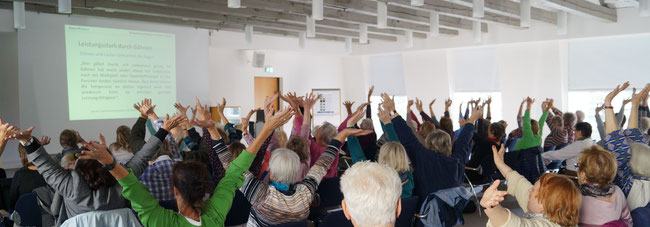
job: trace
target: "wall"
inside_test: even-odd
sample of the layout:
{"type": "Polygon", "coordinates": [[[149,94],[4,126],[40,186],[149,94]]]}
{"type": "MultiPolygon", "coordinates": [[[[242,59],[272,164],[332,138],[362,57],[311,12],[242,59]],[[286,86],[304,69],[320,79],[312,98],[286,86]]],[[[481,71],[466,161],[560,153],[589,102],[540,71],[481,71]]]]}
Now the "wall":
{"type": "MultiPolygon", "coordinates": [[[[66,74],[64,30],[64,24],[84,25],[172,33],[176,35],[177,73],[177,101],[188,104],[194,101],[194,97],[208,97],[209,93],[208,74],[208,31],[185,27],[83,16],[70,16],[51,14],[39,14],[27,11],[26,20],[27,28],[11,33],[18,36],[16,43],[2,41],[3,55],[12,53],[4,51],[5,47],[16,49],[18,80],[15,87],[19,90],[19,98],[8,104],[8,108],[4,102],[0,110],[11,109],[12,105],[18,105],[20,120],[16,119],[10,123],[25,129],[31,125],[37,126],[34,135],[39,136],[46,135],[52,137],[52,143],[48,147],[48,152],[53,153],[59,152],[61,148],[57,141],[61,130],[67,128],[77,129],[87,140],[92,139],[97,140],[97,133],[103,133],[109,143],[115,141],[115,129],[120,125],[133,125],[136,115],[131,119],[68,121],[67,79],[66,74]]],[[[3,155],[3,163],[7,168],[18,167],[20,163],[15,154],[3,155]]],[[[10,146],[8,153],[15,153],[10,146]]],[[[2,11],[0,15],[4,14],[12,11],[2,11]]],[[[11,66],[6,69],[11,71],[11,66]]]]}
{"type": "MultiPolygon", "coordinates": [[[[0,74],[1,78],[0,87],[0,117],[4,123],[8,122],[12,124],[20,121],[19,106],[19,84],[18,63],[17,34],[14,32],[0,32],[0,42],[2,49],[0,52],[0,74]]],[[[14,140],[9,140],[5,152],[0,151],[2,155],[3,168],[11,168],[21,166],[19,156],[16,148],[18,143],[14,140]]]]}

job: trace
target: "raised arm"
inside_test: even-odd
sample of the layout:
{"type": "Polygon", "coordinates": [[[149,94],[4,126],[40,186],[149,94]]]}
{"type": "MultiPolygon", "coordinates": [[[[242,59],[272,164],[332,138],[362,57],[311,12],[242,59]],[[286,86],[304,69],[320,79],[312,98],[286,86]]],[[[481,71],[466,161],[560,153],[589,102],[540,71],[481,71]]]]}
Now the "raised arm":
{"type": "Polygon", "coordinates": [[[411,129],[400,115],[395,112],[394,100],[386,94],[382,94],[383,104],[384,108],[389,112],[393,112],[395,117],[391,121],[402,145],[404,146],[408,156],[413,161],[418,160],[420,150],[426,150],[426,148],[419,142],[411,129]]]}
{"type": "Polygon", "coordinates": [[[140,116],[131,128],[131,132],[129,138],[129,145],[131,149],[134,154],[142,148],[145,143],[146,129],[146,124],[148,116],[145,112],[141,112],[141,106],[146,103],[150,102],[150,99],[145,99],[140,103],[136,103],[133,107],[140,112],[140,116]]]}
{"type": "Polygon", "coordinates": [[[523,116],[523,112],[522,114],[523,107],[526,102],[527,99],[524,99],[521,103],[519,107],[517,118],[518,128],[522,129],[521,128],[523,127],[522,123],[523,119],[522,120],[523,116]]]}
{"type": "Polygon", "coordinates": [[[604,107],[604,105],[600,105],[602,106],[597,106],[595,109],[595,114],[596,124],[601,140],[604,140],[606,136],[605,130],[605,126],[603,121],[600,115],[600,111],[602,111],[604,107]]]}
{"type": "Polygon", "coordinates": [[[459,135],[454,142],[452,149],[452,157],[455,158],[465,164],[468,161],[470,149],[470,143],[472,139],[474,132],[474,127],[473,123],[477,121],[482,115],[484,106],[478,106],[472,111],[470,119],[466,122],[461,131],[459,135]]]}
{"type": "Polygon", "coordinates": [[[142,148],[142,149],[133,156],[125,165],[126,168],[130,168],[135,176],[138,177],[143,173],[147,166],[148,162],[159,149],[162,143],[168,134],[170,129],[179,125],[185,118],[184,116],[178,115],[170,119],[167,114],[165,121],[163,125],[154,136],[153,135],[142,148]]]}
{"type": "Polygon", "coordinates": [[[36,138],[32,137],[33,126],[22,132],[13,134],[8,138],[13,139],[17,139],[25,148],[28,160],[34,164],[49,186],[53,188],[58,193],[66,197],[72,197],[77,191],[71,172],[73,170],[67,170],[62,167],[54,160],[52,158],[40,144],[36,138]]]}
{"type": "Polygon", "coordinates": [[[492,117],[491,116],[491,104],[492,100],[491,97],[487,97],[489,98],[485,101],[484,105],[487,105],[487,112],[486,119],[490,121],[491,121],[492,117]]]}
{"type": "Polygon", "coordinates": [[[371,97],[374,91],[374,85],[372,85],[369,90],[368,93],[366,103],[368,103],[368,105],[366,107],[366,118],[372,119],[371,107],[370,102],[371,104],[371,97]]]}
{"type": "Polygon", "coordinates": [[[632,98],[631,100],[632,104],[632,108],[628,125],[628,129],[631,129],[638,128],[639,114],[639,107],[641,103],[645,98],[650,90],[650,83],[649,83],[638,93],[636,93],[636,89],[634,89],[632,98]]]}
{"type": "Polygon", "coordinates": [[[0,158],[4,151],[6,144],[9,139],[11,135],[19,131],[19,129],[5,122],[3,124],[2,118],[0,118],[0,158]]]}
{"type": "MultiPolygon", "coordinates": [[[[444,117],[446,117],[450,118],[450,115],[449,108],[452,104],[452,101],[449,97],[445,102],[445,108],[444,117]]],[[[461,103],[459,108],[462,108],[462,101],[461,103]]]]}
{"type": "Polygon", "coordinates": [[[391,120],[392,117],[387,109],[384,108],[382,104],[380,104],[378,108],[378,116],[381,122],[382,128],[385,134],[387,135],[388,141],[399,142],[400,142],[391,120]]]}
{"type": "MultiPolygon", "coordinates": [[[[352,135],[347,137],[348,141],[348,147],[350,151],[352,160],[353,164],[354,163],[367,160],[359,142],[356,136],[352,135]]],[[[352,116],[347,122],[347,128],[350,129],[354,129],[354,125],[365,115],[365,110],[361,111],[359,111],[355,112],[352,116]]]]}
{"type": "Polygon", "coordinates": [[[625,82],[624,84],[618,86],[606,96],[605,101],[605,123],[606,134],[608,134],[619,129],[620,124],[616,119],[616,117],[613,110],[612,101],[620,92],[624,90],[629,86],[629,82],[625,82]]]}

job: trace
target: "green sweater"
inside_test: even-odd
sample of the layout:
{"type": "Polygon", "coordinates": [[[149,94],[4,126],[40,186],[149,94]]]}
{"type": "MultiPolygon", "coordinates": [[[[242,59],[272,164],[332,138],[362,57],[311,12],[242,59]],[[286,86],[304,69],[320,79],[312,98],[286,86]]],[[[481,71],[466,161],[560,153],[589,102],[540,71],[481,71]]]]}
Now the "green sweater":
{"type": "Polygon", "coordinates": [[[515,146],[514,150],[522,150],[530,148],[535,147],[541,146],[542,142],[542,137],[544,124],[548,115],[548,111],[544,111],[543,114],[539,120],[538,125],[539,123],[539,133],[537,136],[533,133],[530,118],[530,111],[526,109],[522,122],[523,126],[523,135],[518,141],[515,146]]]}
{"type": "MultiPolygon", "coordinates": [[[[223,226],[227,215],[230,209],[236,190],[242,186],[244,180],[243,173],[248,170],[255,156],[247,151],[243,151],[230,165],[226,172],[225,177],[221,180],[216,188],[212,197],[205,203],[204,212],[201,216],[201,226],[223,226]]],[[[144,226],[185,226],[190,227],[195,226],[188,222],[184,216],[171,210],[164,209],[159,205],[157,200],[150,194],[147,187],[138,181],[137,177],[132,173],[117,182],[123,187],[122,193],[125,198],[131,201],[132,209],[137,212],[139,218],[144,226]]]]}
{"type": "MultiPolygon", "coordinates": [[[[364,154],[361,146],[356,136],[349,136],[347,139],[348,146],[353,164],[362,161],[366,161],[367,159],[364,154]]],[[[410,170],[403,173],[399,173],[399,177],[401,178],[402,182],[402,191],[401,198],[407,198],[412,197],[412,193],[414,188],[414,179],[413,175],[410,170]]],[[[397,136],[397,134],[392,123],[386,124],[385,126],[382,122],[382,127],[385,133],[387,134],[389,141],[396,142],[400,142],[397,136]]]]}

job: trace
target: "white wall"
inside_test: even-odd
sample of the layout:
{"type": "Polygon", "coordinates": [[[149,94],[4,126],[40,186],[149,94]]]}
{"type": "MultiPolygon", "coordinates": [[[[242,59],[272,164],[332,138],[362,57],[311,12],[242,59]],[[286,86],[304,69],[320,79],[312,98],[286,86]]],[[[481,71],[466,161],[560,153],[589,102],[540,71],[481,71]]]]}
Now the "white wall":
{"type": "MultiPolygon", "coordinates": [[[[4,122],[2,123],[8,122],[12,123],[20,121],[19,106],[19,86],[18,63],[17,34],[14,32],[0,32],[0,47],[3,47],[0,51],[0,75],[1,79],[0,86],[0,116],[4,122]]],[[[13,162],[20,166],[20,161],[16,147],[18,143],[14,140],[10,140],[6,146],[6,149],[2,155],[3,168],[13,167],[8,163],[13,162]]]]}
{"type": "MultiPolygon", "coordinates": [[[[20,121],[10,122],[24,129],[32,125],[38,126],[35,132],[36,136],[46,135],[52,137],[52,144],[48,146],[48,152],[53,153],[60,152],[61,148],[57,141],[60,131],[67,128],[76,129],[87,139],[97,139],[97,134],[102,133],[106,136],[108,143],[114,141],[116,128],[120,125],[126,125],[131,126],[134,122],[137,114],[131,119],[69,121],[68,114],[67,85],[65,55],[64,24],[82,25],[172,33],[176,35],[177,72],[177,100],[184,103],[193,102],[195,96],[204,97],[209,96],[208,71],[208,31],[199,29],[184,27],[92,17],[49,14],[39,14],[27,11],[26,20],[28,27],[11,34],[17,34],[17,43],[2,42],[4,55],[6,48],[17,48],[18,70],[19,80],[18,85],[19,99],[9,104],[19,103],[19,108],[20,121]]],[[[5,167],[10,168],[20,166],[20,162],[15,152],[7,152],[2,161],[5,167]]],[[[3,16],[12,11],[0,11],[3,16]]],[[[0,109],[6,109],[4,103],[0,109]]],[[[9,151],[15,150],[10,147],[9,151]]]]}

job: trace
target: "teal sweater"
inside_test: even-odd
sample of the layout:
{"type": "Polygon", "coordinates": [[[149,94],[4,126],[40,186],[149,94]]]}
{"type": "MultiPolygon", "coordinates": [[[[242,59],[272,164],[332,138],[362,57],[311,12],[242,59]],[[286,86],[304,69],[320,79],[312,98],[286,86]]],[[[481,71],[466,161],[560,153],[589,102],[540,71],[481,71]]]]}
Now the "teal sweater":
{"type": "MultiPolygon", "coordinates": [[[[368,160],[365,156],[362,149],[360,144],[356,136],[349,136],[347,142],[353,164],[359,162],[368,160]]],[[[406,171],[398,174],[402,182],[402,191],[401,198],[407,198],[412,197],[412,193],[414,188],[414,179],[413,175],[410,171],[406,171]]],[[[387,135],[389,141],[396,142],[400,142],[398,138],[395,130],[392,123],[386,124],[385,126],[382,122],[382,127],[384,131],[387,135]]]]}

